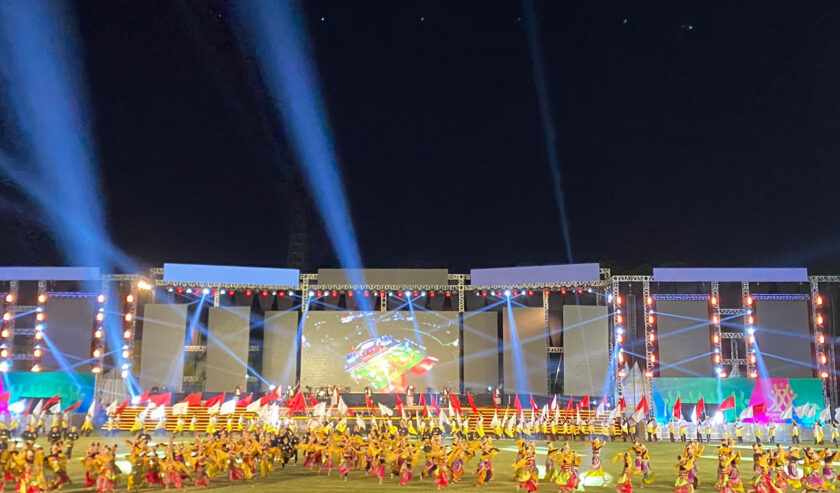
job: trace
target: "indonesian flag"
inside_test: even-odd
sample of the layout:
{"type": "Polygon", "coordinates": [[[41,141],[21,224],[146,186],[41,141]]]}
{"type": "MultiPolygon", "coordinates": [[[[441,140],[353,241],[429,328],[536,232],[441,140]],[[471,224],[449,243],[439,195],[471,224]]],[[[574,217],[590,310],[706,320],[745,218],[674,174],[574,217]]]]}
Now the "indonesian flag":
{"type": "Polygon", "coordinates": [[[522,407],[518,394],[515,394],[515,397],[513,405],[514,407],[517,411],[520,416],[522,412],[522,407]]]}
{"type": "Polygon", "coordinates": [[[403,419],[405,419],[405,415],[403,402],[398,394],[395,394],[396,400],[396,408],[400,414],[403,419]]]}
{"type": "Polygon", "coordinates": [[[580,403],[580,409],[587,408],[589,408],[590,404],[590,399],[589,395],[585,395],[587,396],[584,396],[580,403]]]}
{"type": "Polygon", "coordinates": [[[87,416],[92,417],[94,416],[96,408],[96,398],[93,398],[87,412],[87,416]]]}
{"type": "Polygon", "coordinates": [[[247,408],[252,402],[253,394],[248,394],[247,396],[241,399],[236,403],[236,407],[245,407],[247,408]]]}
{"type": "Polygon", "coordinates": [[[604,396],[600,402],[596,409],[596,417],[603,415],[605,413],[606,405],[606,399],[604,396]]]}
{"type": "Polygon", "coordinates": [[[261,405],[267,405],[271,403],[271,402],[280,398],[280,392],[281,386],[277,386],[269,393],[261,398],[260,401],[261,405]]]}
{"type": "Polygon", "coordinates": [[[186,415],[188,411],[189,406],[189,402],[184,402],[182,401],[172,406],[172,415],[177,416],[186,415]]]}
{"type": "Polygon", "coordinates": [[[734,395],[733,395],[721,402],[719,406],[718,407],[718,411],[722,412],[730,409],[734,409],[735,407],[735,399],[734,395]]]}
{"type": "Polygon", "coordinates": [[[114,415],[117,416],[121,414],[126,408],[128,405],[130,401],[130,399],[125,399],[121,405],[116,409],[114,415]]]}
{"type": "Polygon", "coordinates": [[[623,412],[626,408],[626,401],[624,397],[622,396],[619,403],[619,410],[623,412]]]}
{"type": "Polygon", "coordinates": [[[246,410],[247,412],[251,412],[258,413],[263,405],[262,402],[262,398],[257,400],[250,403],[246,406],[246,410]]]}
{"type": "Polygon", "coordinates": [[[557,396],[555,393],[550,404],[549,409],[553,411],[557,408],[557,396]]]}
{"type": "Polygon", "coordinates": [[[82,402],[82,399],[81,399],[77,401],[77,402],[65,409],[65,412],[69,412],[68,413],[77,409],[81,406],[82,402]]]}
{"type": "Polygon", "coordinates": [[[476,407],[472,396],[470,392],[467,392],[467,399],[471,410],[474,414],[478,414],[478,411],[476,407]]]}
{"type": "Polygon", "coordinates": [[[236,409],[237,398],[233,398],[225,402],[220,406],[219,410],[219,414],[222,415],[233,414],[236,409]]]}
{"type": "MultiPolygon", "coordinates": [[[[366,406],[371,409],[374,409],[375,406],[370,397],[370,395],[366,394],[365,393],[365,398],[366,406]]],[[[421,403],[424,403],[422,393],[421,395],[421,403]]]]}
{"type": "Polygon", "coordinates": [[[207,400],[204,405],[205,408],[212,408],[210,407],[221,405],[224,401],[225,397],[225,393],[221,394],[207,400]]]}
{"type": "Polygon", "coordinates": [[[171,393],[162,393],[158,394],[152,395],[148,397],[148,401],[152,404],[157,407],[169,405],[171,401],[171,393]]]}
{"type": "Polygon", "coordinates": [[[378,403],[379,409],[382,416],[393,416],[393,410],[381,403],[378,403]]]}
{"type": "Polygon", "coordinates": [[[55,413],[56,411],[53,410],[55,404],[59,405],[58,411],[60,411],[60,402],[61,398],[60,394],[56,394],[56,395],[48,399],[44,404],[42,409],[55,413]]]}
{"type": "Polygon", "coordinates": [[[318,402],[310,393],[309,398],[309,399],[310,406],[314,406],[313,407],[318,405],[318,402]]]}
{"type": "Polygon", "coordinates": [[[148,391],[144,391],[139,397],[137,403],[137,404],[141,405],[146,403],[149,399],[149,393],[148,391]]]}
{"type": "Polygon", "coordinates": [[[338,410],[341,414],[352,415],[353,413],[347,405],[343,399],[343,396],[339,396],[337,407],[338,410]]]}
{"type": "Polygon", "coordinates": [[[288,412],[289,415],[293,415],[294,413],[299,412],[306,413],[306,404],[305,399],[303,393],[299,390],[297,394],[291,399],[287,402],[288,412]]]}
{"type": "Polygon", "coordinates": [[[633,420],[638,423],[643,421],[644,417],[648,412],[648,406],[646,396],[643,396],[637,405],[634,413],[632,416],[633,420]]]}
{"type": "MultiPolygon", "coordinates": [[[[459,415],[463,415],[462,411],[462,407],[459,399],[456,394],[452,394],[450,398],[450,403],[451,407],[453,407],[456,414],[459,415]]],[[[470,395],[470,399],[471,401],[471,397],[470,395]]]]}
{"type": "Polygon", "coordinates": [[[529,401],[532,411],[536,412],[538,409],[538,408],[533,398],[533,394],[529,394],[529,398],[530,402],[529,401]]]}
{"type": "Polygon", "coordinates": [[[321,402],[314,405],[313,410],[313,414],[316,416],[322,417],[326,415],[326,402],[321,402]]]}
{"type": "Polygon", "coordinates": [[[682,406],[681,402],[680,397],[678,397],[674,405],[672,413],[673,417],[678,420],[681,419],[681,406],[682,406]]]}
{"type": "Polygon", "coordinates": [[[439,416],[441,411],[437,399],[435,396],[430,394],[430,400],[432,404],[432,405],[438,414],[439,416]]]}

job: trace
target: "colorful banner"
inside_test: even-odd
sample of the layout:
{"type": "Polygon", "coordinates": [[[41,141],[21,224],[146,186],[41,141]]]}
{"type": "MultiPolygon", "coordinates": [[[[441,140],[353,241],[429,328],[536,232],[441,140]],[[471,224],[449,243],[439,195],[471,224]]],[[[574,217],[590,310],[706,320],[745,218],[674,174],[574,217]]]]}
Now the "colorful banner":
{"type": "Polygon", "coordinates": [[[2,392],[10,391],[10,403],[23,399],[48,399],[56,395],[61,395],[61,407],[65,408],[74,404],[80,399],[84,399],[77,412],[86,412],[94,392],[95,375],[88,373],[70,373],[50,372],[42,373],[20,372],[8,372],[2,374],[2,392]]]}
{"type": "MultiPolygon", "coordinates": [[[[780,415],[791,406],[796,407],[811,403],[822,409],[824,401],[821,380],[814,378],[761,378],[757,379],[741,378],[654,378],[652,382],[653,402],[656,418],[661,423],[669,420],[678,397],[688,410],[702,397],[708,405],[708,413],[713,414],[715,405],[731,396],[735,397],[736,409],[723,412],[727,422],[732,422],[748,407],[756,406],[763,403],[767,411],[755,417],[743,420],[747,422],[757,421],[765,423],[771,420],[781,422],[780,415]]],[[[812,419],[802,420],[809,423],[812,419]]]]}

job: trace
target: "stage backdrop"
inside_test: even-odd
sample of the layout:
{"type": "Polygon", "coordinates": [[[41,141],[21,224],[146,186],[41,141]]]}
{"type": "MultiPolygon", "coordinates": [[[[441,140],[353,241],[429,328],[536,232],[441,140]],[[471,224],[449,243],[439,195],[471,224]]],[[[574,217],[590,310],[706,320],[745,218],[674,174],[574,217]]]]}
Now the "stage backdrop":
{"type": "Polygon", "coordinates": [[[138,377],[141,388],[146,389],[165,386],[169,391],[180,392],[182,388],[187,312],[187,304],[147,304],[143,307],[142,334],[140,353],[140,371],[138,377]]]}
{"type": "Polygon", "coordinates": [[[658,336],[658,355],[660,359],[660,376],[665,377],[709,377],[714,375],[712,365],[709,302],[704,300],[657,300],[655,305],[658,336]]]}
{"type": "Polygon", "coordinates": [[[541,308],[520,308],[516,307],[511,309],[505,308],[502,313],[503,336],[504,390],[508,393],[520,393],[547,394],[548,366],[547,352],[548,338],[545,325],[545,310],[541,308]]]}
{"type": "Polygon", "coordinates": [[[757,300],[756,305],[755,337],[761,359],[758,363],[760,372],[762,361],[770,377],[797,377],[804,378],[813,377],[812,338],[809,327],[808,302],[803,300],[797,301],[757,300]]]}
{"type": "Polygon", "coordinates": [[[499,385],[499,348],[498,325],[498,313],[491,311],[482,312],[465,312],[463,322],[464,386],[474,392],[483,392],[488,387],[495,387],[499,385]]]}
{"type": "Polygon", "coordinates": [[[564,373],[564,395],[596,395],[604,395],[605,383],[609,364],[608,325],[607,306],[590,306],[564,305],[563,309],[564,333],[563,331],[564,349],[563,365],[564,373]]]}
{"type": "Polygon", "coordinates": [[[459,325],[457,312],[403,311],[385,312],[317,311],[308,313],[304,321],[301,345],[301,384],[305,386],[346,386],[356,393],[368,387],[377,392],[402,391],[412,383],[419,392],[431,386],[436,392],[445,386],[456,392],[459,387],[459,325]]]}
{"type": "Polygon", "coordinates": [[[241,307],[211,307],[208,320],[208,329],[207,348],[205,364],[205,384],[204,391],[209,392],[233,392],[238,384],[244,390],[246,383],[247,365],[249,348],[250,306],[241,307]]]}
{"type": "MultiPolygon", "coordinates": [[[[765,422],[771,419],[778,421],[781,413],[791,406],[795,407],[810,403],[817,405],[820,410],[823,406],[822,384],[819,379],[809,378],[761,378],[757,379],[739,378],[654,378],[652,389],[655,413],[658,421],[667,421],[670,417],[677,398],[684,404],[695,404],[701,396],[706,403],[714,405],[731,396],[735,396],[736,409],[724,412],[727,421],[732,422],[748,405],[753,406],[764,403],[767,411],[764,415],[757,416],[758,421],[765,422]]],[[[686,407],[683,412],[687,416],[690,408],[686,407]]],[[[709,407],[709,415],[714,411],[714,407],[709,407]]],[[[754,421],[748,418],[746,422],[754,421]]]]}
{"type": "Polygon", "coordinates": [[[90,370],[90,363],[81,364],[82,361],[89,361],[91,357],[91,351],[94,314],[94,300],[86,298],[67,298],[49,297],[45,308],[48,319],[46,333],[51,344],[43,344],[45,351],[43,362],[43,368],[45,372],[54,371],[66,371],[85,372],[90,370]],[[52,350],[53,346],[60,351],[60,355],[57,359],[52,350]]]}
{"type": "Polygon", "coordinates": [[[296,382],[297,362],[297,347],[298,311],[265,311],[262,374],[264,379],[276,385],[283,385],[284,390],[296,382]]]}

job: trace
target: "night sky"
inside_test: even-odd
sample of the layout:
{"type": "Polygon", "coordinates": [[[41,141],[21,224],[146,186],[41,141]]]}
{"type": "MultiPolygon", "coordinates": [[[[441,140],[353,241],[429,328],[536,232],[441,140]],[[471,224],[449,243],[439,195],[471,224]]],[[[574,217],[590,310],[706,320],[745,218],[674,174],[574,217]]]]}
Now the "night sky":
{"type": "MultiPolygon", "coordinates": [[[[840,213],[840,5],[836,2],[640,2],[548,1],[535,4],[575,261],[600,261],[624,273],[647,265],[732,266],[807,265],[814,272],[840,272],[840,213]]],[[[447,267],[456,272],[479,267],[566,263],[567,255],[551,180],[522,3],[489,1],[427,2],[306,1],[303,8],[361,253],[367,267],[447,267]]],[[[110,234],[116,245],[143,265],[180,262],[286,266],[289,234],[305,225],[309,240],[307,269],[339,266],[309,194],[253,56],[239,41],[230,3],[213,1],[149,2],[105,0],[78,2],[75,12],[100,176],[110,234]]],[[[3,185],[1,264],[59,264],[63,259],[38,215],[8,183],[3,185]]],[[[4,125],[5,146],[15,134],[4,125]]]]}

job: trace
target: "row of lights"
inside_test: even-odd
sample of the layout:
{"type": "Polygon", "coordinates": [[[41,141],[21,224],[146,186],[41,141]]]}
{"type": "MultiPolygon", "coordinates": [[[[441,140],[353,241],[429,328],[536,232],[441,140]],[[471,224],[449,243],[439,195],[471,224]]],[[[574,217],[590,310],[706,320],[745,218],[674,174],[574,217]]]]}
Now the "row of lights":
{"type": "Polygon", "coordinates": [[[121,376],[123,379],[127,378],[130,372],[135,323],[135,298],[134,294],[130,293],[125,296],[123,323],[123,344],[121,350],[122,363],[121,368],[121,376]]]}
{"type": "Polygon", "coordinates": [[[646,349],[648,362],[645,374],[646,378],[652,378],[658,361],[657,355],[656,334],[656,317],[654,313],[654,299],[649,293],[645,297],[645,308],[644,306],[646,349]]]}
{"type": "Polygon", "coordinates": [[[608,294],[608,302],[612,302],[613,306],[613,315],[615,331],[615,335],[614,339],[615,343],[616,363],[617,374],[620,379],[626,377],[625,362],[625,358],[623,348],[623,344],[625,341],[622,308],[624,300],[620,293],[608,294]]]}
{"type": "Polygon", "coordinates": [[[746,334],[747,366],[748,377],[753,379],[758,377],[758,371],[756,367],[757,360],[756,351],[755,327],[756,319],[752,309],[755,299],[747,292],[744,302],[746,309],[744,317],[744,322],[746,334]]]}
{"type": "Polygon", "coordinates": [[[824,331],[825,318],[822,312],[823,304],[823,297],[817,293],[813,301],[813,306],[815,330],[815,340],[817,349],[818,369],[820,378],[825,379],[829,378],[828,367],[828,358],[826,352],[826,339],[824,331]]]}
{"type": "Polygon", "coordinates": [[[0,329],[0,371],[4,372],[9,370],[11,366],[10,362],[13,332],[14,318],[11,308],[14,305],[15,297],[13,293],[7,293],[4,299],[4,311],[2,325],[2,329],[0,329]]]}
{"type": "Polygon", "coordinates": [[[35,322],[36,320],[32,358],[32,365],[29,371],[36,373],[42,371],[41,360],[44,352],[41,343],[43,339],[44,330],[47,328],[45,306],[47,299],[46,293],[40,292],[37,296],[37,303],[35,313],[35,322]]]}
{"type": "Polygon", "coordinates": [[[91,366],[91,372],[99,375],[102,371],[102,363],[105,349],[104,334],[105,309],[104,304],[107,297],[103,294],[97,295],[97,304],[98,306],[93,325],[92,352],[93,363],[91,366]]]}
{"type": "Polygon", "coordinates": [[[722,360],[722,351],[721,328],[720,312],[718,296],[718,292],[714,289],[709,299],[712,313],[711,318],[712,330],[713,328],[712,341],[713,353],[712,358],[716,374],[720,378],[726,378],[726,373],[721,366],[722,360]]]}

